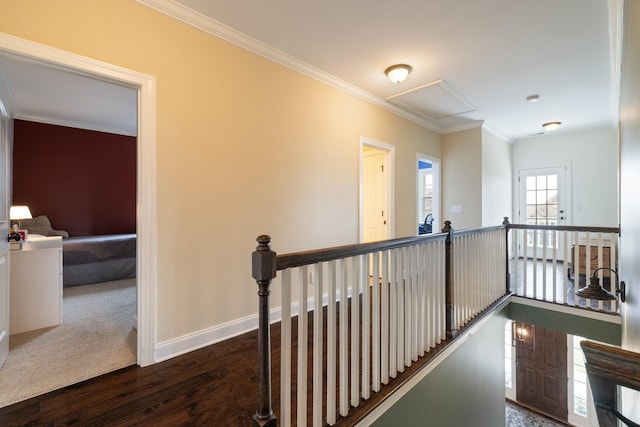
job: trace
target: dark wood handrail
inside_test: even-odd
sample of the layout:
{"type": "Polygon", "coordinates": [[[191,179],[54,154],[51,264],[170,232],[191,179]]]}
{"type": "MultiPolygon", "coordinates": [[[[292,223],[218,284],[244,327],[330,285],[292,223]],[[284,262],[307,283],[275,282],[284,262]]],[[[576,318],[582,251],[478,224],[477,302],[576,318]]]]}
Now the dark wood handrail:
{"type": "Polygon", "coordinates": [[[291,268],[350,257],[424,243],[427,241],[432,242],[445,240],[448,238],[453,238],[493,231],[504,228],[504,224],[498,226],[466,229],[454,231],[451,237],[447,231],[440,233],[400,238],[376,242],[346,245],[328,248],[285,254],[277,255],[277,271],[291,268]]]}
{"type": "Polygon", "coordinates": [[[556,225],[541,225],[519,224],[509,224],[506,226],[510,229],[521,229],[559,231],[589,232],[612,233],[620,233],[620,227],[608,227],[586,226],[578,226],[556,225]]]}
{"type": "Polygon", "coordinates": [[[281,270],[340,259],[408,246],[416,245],[427,242],[431,242],[444,240],[448,237],[448,233],[437,233],[428,235],[400,238],[377,242],[347,245],[343,246],[278,255],[277,258],[277,271],[281,270]]]}
{"type": "Polygon", "coordinates": [[[453,235],[453,238],[461,237],[470,235],[493,231],[505,228],[503,225],[498,225],[500,226],[485,227],[465,229],[460,230],[456,230],[453,235]]]}
{"type": "Polygon", "coordinates": [[[581,341],[581,346],[586,360],[585,364],[593,396],[599,423],[601,427],[616,427],[618,418],[628,426],[639,426],[624,416],[618,411],[616,399],[618,385],[640,390],[640,354],[620,348],[588,341],[581,341]]]}

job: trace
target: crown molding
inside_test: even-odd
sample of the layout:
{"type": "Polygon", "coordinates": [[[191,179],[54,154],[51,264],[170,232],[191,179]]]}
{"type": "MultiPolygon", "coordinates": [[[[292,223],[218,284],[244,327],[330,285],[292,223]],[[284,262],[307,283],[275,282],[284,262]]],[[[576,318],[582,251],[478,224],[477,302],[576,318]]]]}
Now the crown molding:
{"type": "Polygon", "coordinates": [[[210,18],[173,0],[135,0],[139,3],[184,23],[272,61],[337,89],[413,122],[421,126],[438,133],[443,133],[443,129],[437,126],[421,117],[389,103],[384,99],[359,88],[270,46],[233,29],[228,26],[210,18]]]}
{"type": "Polygon", "coordinates": [[[446,134],[458,132],[467,130],[471,129],[480,128],[486,123],[484,120],[478,120],[468,123],[464,124],[447,128],[440,131],[441,134],[446,134]]]}
{"type": "Polygon", "coordinates": [[[514,144],[514,140],[508,137],[500,132],[492,126],[488,122],[484,121],[483,128],[484,129],[485,129],[491,133],[495,136],[510,144],[514,144]]]}

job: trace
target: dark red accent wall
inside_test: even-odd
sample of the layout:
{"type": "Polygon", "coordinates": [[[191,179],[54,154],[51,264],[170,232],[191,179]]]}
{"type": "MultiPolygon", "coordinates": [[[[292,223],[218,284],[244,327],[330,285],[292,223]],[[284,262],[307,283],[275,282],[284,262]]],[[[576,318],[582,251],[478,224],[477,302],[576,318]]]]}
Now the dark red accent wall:
{"type": "Polygon", "coordinates": [[[136,233],[136,159],[137,145],[135,137],[119,135],[20,120],[14,120],[13,173],[13,205],[28,205],[34,217],[38,215],[46,215],[50,218],[53,228],[67,230],[72,236],[123,233],[136,233]]]}

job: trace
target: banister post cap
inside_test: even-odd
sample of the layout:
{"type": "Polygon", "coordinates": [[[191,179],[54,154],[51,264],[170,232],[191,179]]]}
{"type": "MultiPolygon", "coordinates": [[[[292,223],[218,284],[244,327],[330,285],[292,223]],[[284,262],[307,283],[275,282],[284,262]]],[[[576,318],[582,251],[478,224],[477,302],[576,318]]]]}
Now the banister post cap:
{"type": "Polygon", "coordinates": [[[270,248],[271,237],[267,235],[261,235],[256,239],[259,244],[256,249],[252,254],[252,275],[255,280],[259,282],[267,282],[276,277],[277,259],[276,260],[277,254],[270,248]]]}

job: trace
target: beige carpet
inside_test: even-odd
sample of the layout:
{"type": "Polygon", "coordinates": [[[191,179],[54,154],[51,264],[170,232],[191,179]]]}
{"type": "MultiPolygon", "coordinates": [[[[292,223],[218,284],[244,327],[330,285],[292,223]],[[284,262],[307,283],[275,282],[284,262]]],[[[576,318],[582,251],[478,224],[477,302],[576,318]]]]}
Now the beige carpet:
{"type": "Polygon", "coordinates": [[[2,407],[136,363],[137,340],[135,327],[136,293],[135,279],[124,280],[64,288],[63,325],[16,334],[10,337],[10,351],[7,361],[0,371],[0,407],[2,407]]]}

